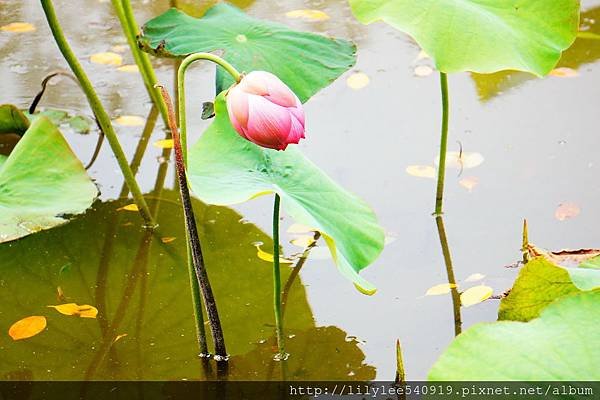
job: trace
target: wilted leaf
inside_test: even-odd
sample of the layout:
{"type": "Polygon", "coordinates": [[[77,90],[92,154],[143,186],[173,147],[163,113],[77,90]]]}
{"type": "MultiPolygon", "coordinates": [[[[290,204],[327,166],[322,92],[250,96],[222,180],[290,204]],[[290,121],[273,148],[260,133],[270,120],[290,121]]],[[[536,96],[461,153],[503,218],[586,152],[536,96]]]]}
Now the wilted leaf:
{"type": "Polygon", "coordinates": [[[116,210],[119,211],[139,211],[139,210],[138,206],[134,203],[121,207],[116,210]]]}
{"type": "Polygon", "coordinates": [[[347,86],[355,90],[357,90],[361,89],[365,87],[369,84],[370,80],[368,75],[362,72],[358,72],[350,75],[346,80],[347,86]]]}
{"type": "Polygon", "coordinates": [[[214,117],[215,116],[214,107],[214,103],[212,102],[203,102],[202,106],[202,110],[201,119],[206,120],[214,117]]]}
{"type": "Polygon", "coordinates": [[[464,282],[473,282],[484,279],[485,277],[486,276],[480,273],[475,273],[473,274],[472,274],[464,280],[466,281],[464,282]]]}
{"type": "Polygon", "coordinates": [[[96,318],[98,313],[97,308],[89,305],[78,305],[74,303],[68,303],[60,305],[52,306],[47,306],[50,308],[54,308],[59,312],[64,315],[73,316],[77,316],[83,318],[96,318]]]}
{"type": "Polygon", "coordinates": [[[436,169],[432,166],[424,165],[411,165],[406,168],[407,173],[412,176],[426,178],[431,178],[431,179],[435,178],[436,173],[436,169]]]}
{"type": "Polygon", "coordinates": [[[309,9],[300,9],[287,12],[285,15],[290,18],[300,18],[315,21],[322,21],[330,19],[329,15],[324,12],[319,10],[309,9]]]}
{"type": "Polygon", "coordinates": [[[8,24],[1,27],[0,28],[1,31],[14,33],[22,33],[34,31],[36,30],[36,28],[33,24],[24,22],[15,22],[8,24]]]}
{"type": "MultiPolygon", "coordinates": [[[[262,260],[273,263],[274,259],[274,258],[273,254],[266,252],[261,248],[260,244],[256,244],[255,246],[257,250],[257,257],[262,260]]],[[[280,263],[285,264],[290,264],[293,262],[292,261],[284,257],[280,257],[280,263]]]]}
{"type": "Polygon", "coordinates": [[[154,146],[158,148],[167,149],[173,148],[174,147],[174,143],[173,139],[162,139],[164,140],[159,140],[153,143],[154,146]]]}
{"type": "Polygon", "coordinates": [[[462,306],[468,307],[482,302],[492,296],[493,292],[493,288],[483,285],[479,285],[470,288],[465,291],[461,293],[460,298],[462,306]]]}
{"type": "Polygon", "coordinates": [[[555,218],[560,221],[563,221],[568,219],[573,218],[579,215],[581,210],[575,203],[569,202],[561,203],[557,208],[555,212],[555,218]]]}
{"type": "Polygon", "coordinates": [[[134,73],[138,73],[139,71],[139,69],[137,65],[133,64],[126,64],[128,65],[123,65],[117,68],[117,70],[121,72],[134,73]]]}
{"type": "Polygon", "coordinates": [[[427,296],[434,295],[441,295],[449,293],[452,289],[457,287],[457,284],[444,283],[443,284],[439,284],[432,287],[428,289],[425,295],[427,296]]]}
{"type": "Polygon", "coordinates": [[[145,119],[141,117],[137,116],[129,115],[124,115],[115,119],[115,123],[119,124],[117,125],[132,127],[139,126],[143,126],[145,123],[145,119]]]}
{"type": "Polygon", "coordinates": [[[122,63],[122,56],[116,53],[112,52],[100,52],[102,53],[97,53],[90,56],[90,61],[97,64],[108,65],[120,66],[122,63]]]}
{"type": "Polygon", "coordinates": [[[46,328],[47,322],[45,317],[41,316],[31,316],[20,320],[14,323],[9,329],[8,333],[14,341],[19,340],[30,338],[42,332],[46,328]]]}
{"type": "Polygon", "coordinates": [[[571,68],[565,67],[561,67],[559,68],[554,69],[548,74],[551,76],[565,78],[570,78],[577,77],[579,74],[577,70],[571,68]]]}
{"type": "Polygon", "coordinates": [[[465,188],[470,192],[479,184],[479,178],[471,176],[461,179],[459,182],[460,185],[465,188]]]}

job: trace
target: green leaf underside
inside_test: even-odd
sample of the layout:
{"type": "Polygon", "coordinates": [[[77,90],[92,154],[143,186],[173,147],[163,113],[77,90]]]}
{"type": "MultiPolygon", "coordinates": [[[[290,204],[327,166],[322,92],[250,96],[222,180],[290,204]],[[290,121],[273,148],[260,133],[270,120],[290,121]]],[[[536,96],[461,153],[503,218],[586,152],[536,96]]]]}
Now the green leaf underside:
{"type": "Polygon", "coordinates": [[[498,320],[528,321],[538,317],[544,308],[561,296],[581,292],[573,283],[567,271],[563,268],[555,265],[551,262],[540,256],[527,263],[520,272],[508,296],[501,300],[498,316],[498,320]]]}
{"type": "Polygon", "coordinates": [[[579,0],[362,0],[350,0],[353,13],[363,24],[381,20],[412,36],[429,56],[434,59],[438,70],[448,73],[466,71],[489,73],[507,69],[525,71],[540,76],[546,75],[557,63],[563,51],[571,45],[576,37],[579,21],[579,0]]]}
{"type": "Polygon", "coordinates": [[[12,133],[16,134],[21,135],[28,129],[29,125],[29,121],[26,117],[15,105],[5,104],[0,106],[0,134],[8,133],[12,133]]]}
{"type": "Polygon", "coordinates": [[[98,193],[97,189],[57,128],[46,117],[40,117],[34,121],[6,160],[2,163],[0,171],[0,243],[12,240],[65,223],[67,220],[64,215],[78,214],[83,212],[91,205],[98,193]]]}
{"type": "MultiPolygon", "coordinates": [[[[221,2],[213,7],[199,20],[175,9],[171,9],[146,23],[139,38],[139,43],[145,51],[158,56],[175,57],[183,57],[192,53],[222,51],[222,57],[243,73],[258,70],[268,71],[276,75],[290,87],[303,103],[320,90],[327,86],[355,64],[355,45],[348,41],[306,32],[294,31],[283,25],[250,17],[234,7],[221,2]]],[[[217,94],[229,87],[234,81],[222,68],[217,69],[217,94]]]]}
{"type": "Polygon", "coordinates": [[[277,192],[281,196],[284,209],[298,222],[317,229],[324,234],[338,268],[343,275],[354,282],[363,293],[371,294],[376,290],[371,284],[359,276],[358,272],[373,262],[384,248],[384,234],[372,210],[360,199],[341,188],[301,154],[295,146],[290,146],[284,152],[261,148],[240,137],[234,130],[229,120],[223,95],[219,95],[216,102],[216,117],[214,122],[191,149],[189,159],[189,178],[195,193],[204,201],[211,204],[228,205],[244,202],[259,195],[277,192]]]}
{"type": "Polygon", "coordinates": [[[472,380],[559,381],[566,380],[575,381],[600,380],[600,336],[598,332],[598,321],[600,321],[600,291],[592,291],[566,296],[553,303],[544,310],[539,318],[526,323],[509,321],[477,324],[458,336],[440,357],[429,373],[429,380],[456,380],[467,381],[472,380]]]}

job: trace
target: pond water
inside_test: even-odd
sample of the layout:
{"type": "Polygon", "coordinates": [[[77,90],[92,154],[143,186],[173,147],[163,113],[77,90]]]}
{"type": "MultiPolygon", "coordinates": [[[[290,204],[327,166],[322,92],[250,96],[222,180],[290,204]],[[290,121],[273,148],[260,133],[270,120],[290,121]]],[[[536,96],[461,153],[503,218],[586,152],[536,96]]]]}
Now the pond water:
{"type": "MultiPolygon", "coordinates": [[[[236,3],[253,16],[279,21],[293,27],[352,39],[359,45],[357,66],[307,102],[307,139],[299,145],[303,152],[341,185],[363,198],[374,208],[390,239],[380,258],[361,274],[379,288],[375,296],[364,296],[336,272],[334,264],[317,247],[296,277],[284,266],[283,281],[289,283],[285,313],[289,356],[287,379],[394,379],[396,339],[401,340],[408,379],[422,379],[456,332],[452,295],[424,296],[428,288],[448,280],[433,212],[435,180],[408,175],[409,165],[432,165],[437,156],[441,107],[437,74],[418,67],[432,65],[410,38],[380,23],[365,27],[354,20],[345,1],[314,0],[259,1],[244,0],[236,3]],[[320,9],[332,17],[322,22],[286,18],[287,10],[320,9]],[[371,78],[368,86],[358,90],[348,87],[346,78],[359,71],[371,78]]],[[[121,198],[123,181],[107,144],[89,171],[102,191],[92,210],[64,226],[0,246],[0,379],[203,379],[215,373],[199,364],[185,261],[185,242],[172,161],[164,151],[150,144],[139,164],[138,180],[159,215],[160,230],[154,235],[145,234],[136,213],[117,210],[132,201],[121,198]],[[48,315],[49,329],[32,340],[13,342],[5,333],[13,322],[28,315],[48,315]],[[97,319],[63,318],[45,306],[62,302],[96,305],[100,312],[97,319]]],[[[517,270],[509,267],[520,259],[522,219],[528,219],[530,241],[548,249],[599,247],[597,223],[600,219],[600,146],[598,102],[600,95],[600,41],[580,38],[559,64],[579,72],[575,78],[550,76],[542,81],[524,73],[456,74],[450,76],[451,114],[449,150],[481,154],[484,162],[474,168],[448,169],[444,219],[455,275],[461,290],[477,284],[464,279],[478,272],[498,296],[511,286],[517,270]],[[572,202],[581,210],[578,216],[560,221],[554,214],[558,206],[572,202]]],[[[275,347],[271,295],[271,265],[257,257],[256,242],[270,249],[271,197],[261,197],[234,209],[196,204],[209,275],[213,283],[231,356],[230,379],[281,379],[281,370],[272,357],[275,347]]],[[[109,1],[83,0],[77,3],[56,0],[55,5],[69,39],[112,116],[133,115],[147,118],[152,109],[139,75],[88,62],[91,55],[126,43],[109,1]]],[[[38,1],[0,1],[0,26],[20,20],[34,24],[36,31],[19,34],[0,32],[0,102],[27,108],[46,74],[67,67],[52,40],[38,1]]],[[[211,100],[214,89],[212,65],[197,65],[188,75],[190,141],[197,139],[209,122],[200,120],[201,102],[211,100]]],[[[40,106],[90,115],[83,97],[72,82],[64,80],[50,87],[40,106]]],[[[149,138],[142,135],[143,127],[116,126],[121,142],[132,158],[138,144],[163,139],[165,134],[159,118],[149,138]]],[[[477,322],[496,320],[498,299],[461,309],[462,330],[477,322]]],[[[82,160],[90,160],[99,132],[81,135],[65,130],[68,141],[82,160]]],[[[132,1],[139,24],[169,9],[169,1],[132,1]]],[[[600,0],[583,1],[583,26],[600,35],[600,0]]],[[[174,74],[171,60],[154,60],[160,82],[172,87],[174,74]]],[[[283,242],[287,255],[303,251],[288,242],[294,237],[285,230],[294,222],[283,214],[283,242]]],[[[178,4],[188,13],[200,16],[212,1],[191,1],[178,4]]],[[[124,63],[134,62],[125,51],[124,63]]]]}

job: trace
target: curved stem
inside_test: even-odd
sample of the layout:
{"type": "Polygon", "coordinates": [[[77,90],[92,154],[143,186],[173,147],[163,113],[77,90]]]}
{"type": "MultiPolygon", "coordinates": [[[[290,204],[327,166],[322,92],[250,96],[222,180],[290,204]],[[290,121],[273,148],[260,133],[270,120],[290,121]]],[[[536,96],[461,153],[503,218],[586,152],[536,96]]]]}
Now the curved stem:
{"type": "Polygon", "coordinates": [[[283,331],[282,310],[280,266],[280,254],[279,231],[280,196],[275,194],[273,213],[273,270],[274,308],[276,327],[277,342],[280,359],[284,360],[285,356],[284,337],[283,331]]]}
{"type": "Polygon", "coordinates": [[[147,54],[143,52],[138,48],[136,39],[139,29],[129,0],[112,0],[112,3],[123,30],[135,62],[139,69],[147,91],[154,104],[158,107],[165,126],[168,126],[168,118],[166,105],[164,101],[154,88],[157,82],[157,78],[149,58],[147,54]]]}
{"type": "Polygon", "coordinates": [[[41,4],[44,10],[45,15],[55,40],[61,52],[80,84],[97,119],[101,129],[104,133],[109,143],[134,200],[147,227],[153,227],[156,225],[141,191],[130,168],[125,154],[120,144],[109,117],[103,106],[90,81],[69,45],[65,37],[57,17],[51,0],[41,0],[41,4]]]}
{"type": "Polygon", "coordinates": [[[449,100],[448,91],[447,74],[443,72],[440,72],[440,79],[442,102],[442,124],[440,150],[438,168],[437,191],[436,196],[435,215],[438,216],[443,214],[443,206],[444,186],[447,148],[448,129],[449,117],[449,100]]]}
{"type": "Polygon", "coordinates": [[[187,142],[186,117],[185,94],[185,74],[189,66],[194,62],[198,60],[205,60],[213,62],[225,69],[233,78],[237,82],[241,81],[242,76],[233,66],[223,59],[211,53],[195,53],[186,57],[181,63],[178,69],[177,87],[178,97],[178,120],[180,128],[180,134],[183,153],[183,158],[186,165],[187,165],[187,142]]]}

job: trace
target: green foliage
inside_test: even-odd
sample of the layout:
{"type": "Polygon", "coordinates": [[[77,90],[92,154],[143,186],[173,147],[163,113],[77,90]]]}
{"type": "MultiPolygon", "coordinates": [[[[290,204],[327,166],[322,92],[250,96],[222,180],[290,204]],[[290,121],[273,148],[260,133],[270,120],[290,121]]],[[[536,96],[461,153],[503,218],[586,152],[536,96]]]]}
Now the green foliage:
{"type": "MultiPolygon", "coordinates": [[[[249,72],[256,70],[268,71],[276,75],[290,87],[303,102],[335,80],[343,73],[354,65],[356,48],[353,43],[343,40],[306,32],[294,31],[283,25],[250,17],[231,5],[220,3],[208,10],[202,18],[194,18],[176,9],[172,9],[146,23],[139,38],[139,43],[144,50],[154,55],[166,57],[183,57],[195,52],[211,52],[219,50],[224,51],[222,57],[240,71],[249,72]]],[[[217,74],[217,94],[229,87],[233,82],[231,77],[219,68],[217,74]]]]}
{"type": "Polygon", "coordinates": [[[600,255],[582,262],[577,268],[566,268],[575,286],[581,290],[591,290],[600,288],[600,255]]]}
{"type": "MultiPolygon", "coordinates": [[[[87,174],[84,168],[58,130],[46,117],[39,117],[31,125],[5,161],[1,164],[0,175],[0,243],[17,239],[30,234],[68,222],[68,215],[79,214],[88,209],[99,192],[87,174]]],[[[5,119],[0,125],[9,126],[5,119]]],[[[21,118],[19,123],[24,123],[21,118]]]]}
{"type": "Polygon", "coordinates": [[[530,72],[539,76],[546,75],[557,63],[563,50],[567,49],[575,40],[579,19],[579,0],[421,0],[349,0],[356,17],[365,24],[381,20],[412,36],[424,50],[435,60],[436,66],[440,71],[449,73],[463,71],[486,73],[509,69],[530,72]]]}
{"type": "Polygon", "coordinates": [[[429,373],[429,380],[493,381],[498,380],[535,381],[595,381],[600,379],[600,336],[598,332],[598,322],[600,318],[600,291],[590,291],[567,296],[560,299],[550,305],[541,313],[540,317],[527,323],[508,321],[477,324],[458,336],[437,361],[429,373]]]}
{"type": "Polygon", "coordinates": [[[0,134],[4,134],[11,133],[21,135],[28,129],[29,125],[29,120],[25,116],[15,105],[5,104],[0,106],[0,134]]]}
{"type": "Polygon", "coordinates": [[[384,241],[383,229],[379,226],[372,210],[361,200],[344,190],[307,159],[293,145],[285,151],[278,151],[262,148],[240,137],[230,123],[223,95],[219,95],[216,102],[216,119],[190,151],[188,176],[195,194],[207,203],[225,205],[240,203],[260,195],[277,192],[282,198],[282,206],[296,221],[319,230],[325,237],[340,271],[344,276],[353,281],[362,292],[370,294],[376,290],[373,286],[359,276],[358,272],[374,261],[383,249],[384,241]]]}

